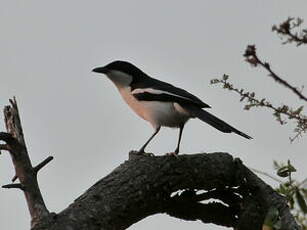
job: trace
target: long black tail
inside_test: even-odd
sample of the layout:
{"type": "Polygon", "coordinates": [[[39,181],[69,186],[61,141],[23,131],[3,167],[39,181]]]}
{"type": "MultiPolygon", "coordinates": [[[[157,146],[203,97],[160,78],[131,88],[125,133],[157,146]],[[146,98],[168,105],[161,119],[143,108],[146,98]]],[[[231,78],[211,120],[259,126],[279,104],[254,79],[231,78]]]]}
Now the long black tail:
{"type": "Polygon", "coordinates": [[[233,132],[243,137],[249,139],[253,139],[250,136],[236,129],[220,119],[206,111],[196,107],[192,107],[188,106],[190,107],[185,107],[192,115],[207,123],[217,129],[225,133],[229,133],[233,132]]]}

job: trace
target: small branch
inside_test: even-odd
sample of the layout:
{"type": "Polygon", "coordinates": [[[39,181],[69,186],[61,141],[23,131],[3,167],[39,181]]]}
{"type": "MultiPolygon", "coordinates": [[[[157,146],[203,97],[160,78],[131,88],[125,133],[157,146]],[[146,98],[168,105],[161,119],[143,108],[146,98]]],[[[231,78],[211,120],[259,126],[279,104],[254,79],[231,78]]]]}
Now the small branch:
{"type": "Polygon", "coordinates": [[[54,159],[54,157],[52,156],[47,157],[46,159],[36,166],[34,168],[35,173],[39,173],[37,172],[41,169],[54,159]]]}
{"type": "Polygon", "coordinates": [[[172,216],[186,220],[199,220],[205,223],[212,223],[227,226],[231,226],[238,230],[260,230],[269,207],[276,206],[281,216],[282,228],[279,230],[300,230],[291,214],[284,199],[249,170],[227,153],[198,154],[180,155],[176,158],[169,156],[159,156],[149,157],[141,155],[125,162],[116,168],[108,175],[96,183],[61,212],[57,216],[51,226],[43,228],[35,228],[31,230],[62,230],[66,229],[93,230],[101,229],[112,230],[123,230],[135,223],[148,216],[160,213],[166,213],[172,216]],[[210,202],[206,204],[202,203],[199,199],[206,199],[210,197],[219,197],[222,202],[210,202]],[[238,202],[232,199],[229,203],[225,197],[232,193],[239,196],[238,202]],[[175,191],[183,191],[177,195],[171,196],[175,191]],[[206,195],[197,193],[199,191],[208,191],[206,195]]]}
{"type": "Polygon", "coordinates": [[[25,188],[22,184],[18,183],[14,184],[11,184],[3,185],[2,188],[7,188],[8,189],[15,188],[23,190],[25,190],[25,188]]]}
{"type": "Polygon", "coordinates": [[[261,99],[256,97],[256,94],[253,92],[247,92],[243,89],[236,88],[232,83],[228,81],[229,75],[224,75],[222,79],[212,79],[210,84],[221,84],[224,89],[227,89],[236,93],[241,96],[240,101],[248,100],[244,108],[245,110],[249,110],[255,107],[265,107],[273,110],[273,115],[280,124],[283,125],[287,123],[283,116],[287,117],[288,120],[295,120],[296,124],[296,128],[294,130],[296,134],[294,138],[290,138],[291,142],[295,140],[298,137],[307,132],[307,116],[303,114],[302,115],[303,105],[296,109],[293,109],[286,105],[282,105],[278,107],[273,105],[268,101],[264,98],[261,99]]]}
{"type": "Polygon", "coordinates": [[[270,73],[269,76],[271,77],[276,81],[284,86],[289,89],[301,99],[305,101],[307,101],[307,97],[302,94],[297,88],[298,87],[294,87],[277,75],[271,68],[269,63],[261,61],[258,57],[256,53],[256,49],[255,45],[248,45],[243,56],[246,57],[246,61],[256,67],[258,65],[262,66],[265,69],[270,73]]]}

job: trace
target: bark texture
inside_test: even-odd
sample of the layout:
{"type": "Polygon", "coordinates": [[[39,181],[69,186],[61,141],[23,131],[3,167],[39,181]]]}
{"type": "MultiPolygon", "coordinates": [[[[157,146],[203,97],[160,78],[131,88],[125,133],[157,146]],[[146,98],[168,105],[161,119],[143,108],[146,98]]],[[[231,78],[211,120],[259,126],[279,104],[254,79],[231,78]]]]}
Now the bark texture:
{"type": "Polygon", "coordinates": [[[300,229],[290,212],[285,200],[269,186],[243,165],[239,159],[234,159],[229,153],[204,153],[175,156],[150,156],[140,155],[130,152],[128,160],[116,168],[108,175],[96,183],[64,210],[57,214],[48,212],[39,189],[36,176],[39,169],[46,165],[53,157],[48,158],[37,166],[32,167],[25,144],[18,113],[16,101],[11,101],[12,105],[5,108],[5,116],[7,125],[10,116],[12,125],[7,126],[7,133],[0,133],[0,139],[6,143],[0,145],[0,149],[10,151],[16,171],[16,176],[13,180],[18,178],[20,183],[3,186],[7,188],[20,188],[25,194],[32,219],[32,230],[70,230],[74,229],[83,230],[119,230],[127,228],[145,217],[159,213],[165,213],[171,216],[191,221],[200,220],[204,223],[212,223],[224,226],[232,227],[238,230],[257,230],[262,229],[264,218],[271,207],[277,207],[282,224],[282,230],[296,230],[300,229]],[[207,201],[212,198],[218,201],[207,201]]]}

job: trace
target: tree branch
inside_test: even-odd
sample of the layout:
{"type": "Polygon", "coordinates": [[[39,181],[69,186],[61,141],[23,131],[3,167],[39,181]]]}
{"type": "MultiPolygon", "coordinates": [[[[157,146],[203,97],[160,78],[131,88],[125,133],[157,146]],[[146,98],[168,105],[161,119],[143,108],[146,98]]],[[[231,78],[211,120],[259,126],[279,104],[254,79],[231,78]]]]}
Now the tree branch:
{"type": "Polygon", "coordinates": [[[16,176],[21,183],[15,184],[4,185],[3,188],[19,188],[24,192],[28,207],[31,217],[31,226],[33,227],[41,220],[49,216],[49,212],[46,207],[38,185],[37,177],[35,168],[33,168],[28,154],[24,138],[21,123],[15,97],[13,100],[10,100],[11,105],[5,106],[4,111],[4,115],[7,132],[8,133],[0,132],[0,140],[6,142],[6,144],[0,146],[2,150],[7,150],[10,154],[15,168],[16,176]]]}
{"type": "MultiPolygon", "coordinates": [[[[199,154],[181,155],[177,158],[170,156],[158,156],[154,157],[138,156],[126,161],[107,176],[99,181],[67,208],[58,214],[51,226],[34,228],[33,230],[52,230],[85,229],[90,230],[107,229],[118,230],[125,229],[147,216],[159,213],[166,213],[172,216],[188,220],[200,220],[204,222],[234,227],[239,230],[260,230],[269,207],[273,206],[278,208],[282,224],[282,230],[299,230],[298,226],[290,213],[285,200],[270,187],[262,181],[239,161],[233,159],[228,153],[213,153],[211,154],[199,154]],[[210,196],[201,197],[195,193],[201,190],[205,190],[212,194],[212,198],[217,198],[213,191],[236,187],[233,191],[243,198],[231,201],[236,205],[229,206],[230,201],[225,205],[221,203],[212,203],[204,204],[198,201],[203,198],[207,200],[210,196]],[[174,191],[185,190],[181,195],[171,196],[174,191]],[[233,207],[240,207],[239,211],[233,207]]],[[[227,201],[220,193],[220,200],[227,201]]]]}
{"type": "Polygon", "coordinates": [[[53,156],[50,156],[48,157],[43,161],[39,164],[33,168],[35,173],[37,174],[39,171],[41,169],[54,159],[53,156]]]}
{"type": "Polygon", "coordinates": [[[260,65],[270,73],[268,76],[272,77],[273,79],[284,86],[289,89],[301,99],[305,101],[307,101],[307,97],[302,94],[297,88],[291,85],[276,74],[271,68],[269,63],[261,61],[258,57],[256,52],[256,48],[255,45],[248,45],[243,56],[246,57],[246,61],[253,65],[254,66],[260,65]]]}
{"type": "Polygon", "coordinates": [[[13,188],[17,188],[23,190],[25,190],[24,186],[22,184],[18,183],[14,184],[11,184],[3,185],[2,188],[7,188],[8,189],[13,188]]]}

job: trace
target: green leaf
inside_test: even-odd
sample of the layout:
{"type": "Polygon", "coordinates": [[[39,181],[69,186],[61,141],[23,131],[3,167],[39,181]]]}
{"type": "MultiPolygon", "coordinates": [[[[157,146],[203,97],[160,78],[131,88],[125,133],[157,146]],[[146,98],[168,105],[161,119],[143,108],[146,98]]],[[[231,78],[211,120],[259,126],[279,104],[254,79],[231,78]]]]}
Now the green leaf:
{"type": "Polygon", "coordinates": [[[293,165],[292,166],[289,159],[287,163],[289,163],[285,166],[280,167],[277,171],[277,175],[281,177],[288,177],[292,172],[296,172],[296,170],[293,165]]]}
{"type": "Polygon", "coordinates": [[[288,177],[290,172],[289,171],[288,166],[284,166],[280,168],[277,170],[277,175],[281,177],[288,177]]]}

